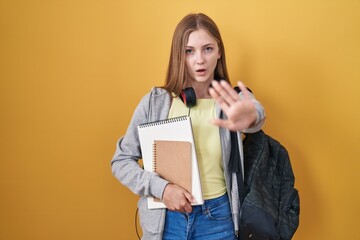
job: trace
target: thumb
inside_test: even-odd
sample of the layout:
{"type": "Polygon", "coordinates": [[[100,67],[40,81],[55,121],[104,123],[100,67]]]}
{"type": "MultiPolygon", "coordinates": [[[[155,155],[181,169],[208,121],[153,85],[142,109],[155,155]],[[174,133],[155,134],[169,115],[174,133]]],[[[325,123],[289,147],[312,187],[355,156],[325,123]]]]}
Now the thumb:
{"type": "Polygon", "coordinates": [[[189,203],[195,203],[195,199],[192,195],[191,193],[190,195],[190,193],[186,191],[185,193],[184,191],[184,196],[185,196],[189,203]]]}

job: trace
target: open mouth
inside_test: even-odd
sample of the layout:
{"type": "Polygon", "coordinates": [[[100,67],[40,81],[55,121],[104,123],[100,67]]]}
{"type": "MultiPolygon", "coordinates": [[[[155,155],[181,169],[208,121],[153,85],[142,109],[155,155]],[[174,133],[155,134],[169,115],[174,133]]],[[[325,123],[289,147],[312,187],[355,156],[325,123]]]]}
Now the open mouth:
{"type": "Polygon", "coordinates": [[[205,72],[207,70],[205,69],[199,69],[197,70],[196,71],[196,72],[201,73],[205,72]]]}

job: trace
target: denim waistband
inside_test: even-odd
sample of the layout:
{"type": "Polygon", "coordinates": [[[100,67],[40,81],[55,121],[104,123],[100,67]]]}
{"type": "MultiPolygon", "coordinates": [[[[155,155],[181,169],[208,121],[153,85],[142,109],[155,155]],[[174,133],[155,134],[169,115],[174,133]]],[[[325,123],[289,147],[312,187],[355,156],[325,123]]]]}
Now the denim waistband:
{"type": "Polygon", "coordinates": [[[205,200],[203,205],[192,206],[192,212],[188,214],[194,214],[202,212],[205,213],[210,209],[219,206],[223,205],[224,203],[228,203],[229,201],[227,193],[225,193],[225,194],[219,197],[213,199],[205,200]]]}

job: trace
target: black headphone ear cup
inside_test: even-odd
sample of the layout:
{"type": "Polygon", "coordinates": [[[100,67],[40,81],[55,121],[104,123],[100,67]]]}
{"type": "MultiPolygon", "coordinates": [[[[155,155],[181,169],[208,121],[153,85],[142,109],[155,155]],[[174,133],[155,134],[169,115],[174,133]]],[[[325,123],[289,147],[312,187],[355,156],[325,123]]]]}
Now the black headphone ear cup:
{"type": "MultiPolygon", "coordinates": [[[[241,91],[241,89],[237,86],[233,88],[235,89],[234,90],[238,93],[242,92],[241,91]]],[[[246,89],[251,93],[252,93],[251,88],[250,90],[247,86],[246,89]]]]}
{"type": "Polygon", "coordinates": [[[196,95],[195,91],[192,87],[188,87],[188,88],[183,89],[180,95],[180,97],[181,99],[188,108],[191,108],[196,105],[196,95]]]}

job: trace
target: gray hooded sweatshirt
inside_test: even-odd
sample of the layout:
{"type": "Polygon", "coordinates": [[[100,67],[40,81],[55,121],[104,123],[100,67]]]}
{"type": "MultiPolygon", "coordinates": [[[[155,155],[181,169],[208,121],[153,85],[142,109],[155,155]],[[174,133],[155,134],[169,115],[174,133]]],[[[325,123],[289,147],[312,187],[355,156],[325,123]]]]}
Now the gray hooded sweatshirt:
{"type": "MultiPolygon", "coordinates": [[[[137,107],[134,113],[125,135],[118,140],[115,153],[111,162],[112,172],[117,179],[134,193],[141,196],[138,203],[140,222],[143,234],[142,240],[161,240],[164,228],[166,209],[148,209],[147,204],[146,197],[150,196],[162,199],[164,189],[169,182],[161,178],[154,173],[145,170],[138,164],[138,160],[143,158],[142,156],[137,126],[141,124],[160,120],[167,119],[171,104],[171,98],[167,91],[161,88],[153,88],[150,93],[144,96],[137,107]]],[[[232,213],[235,231],[236,233],[238,229],[240,203],[239,202],[237,182],[235,174],[228,168],[229,164],[231,145],[229,129],[219,128],[221,143],[224,176],[232,213]]],[[[262,105],[250,94],[255,104],[256,109],[258,113],[258,118],[255,124],[251,129],[247,129],[246,132],[255,132],[261,129],[265,119],[265,114],[262,105]]],[[[239,142],[240,156],[243,163],[242,143],[239,131],[239,142]]],[[[217,116],[220,116],[221,109],[217,106],[217,116]]]]}

